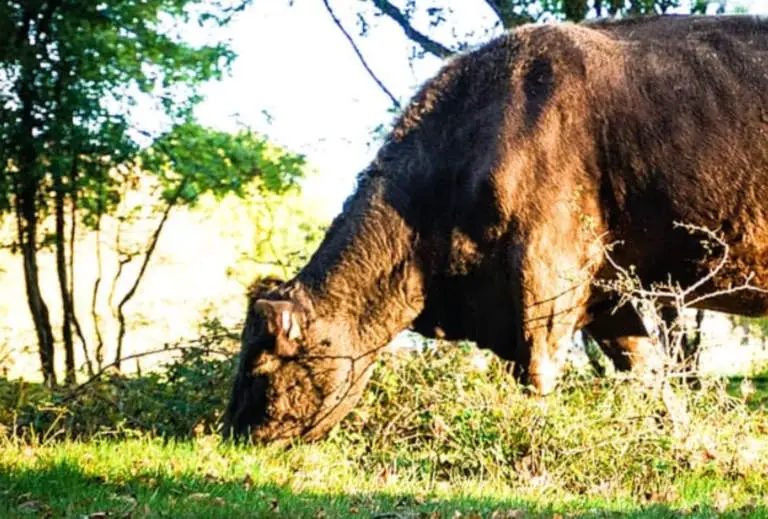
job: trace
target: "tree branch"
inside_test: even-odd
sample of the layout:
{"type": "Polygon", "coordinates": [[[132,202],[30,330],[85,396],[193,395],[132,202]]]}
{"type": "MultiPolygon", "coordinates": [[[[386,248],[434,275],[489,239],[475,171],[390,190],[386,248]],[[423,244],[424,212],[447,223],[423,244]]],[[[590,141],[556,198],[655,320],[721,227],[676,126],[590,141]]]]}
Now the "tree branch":
{"type": "Polygon", "coordinates": [[[350,34],[346,30],[339,19],[335,14],[327,0],[322,0],[328,12],[336,25],[341,31],[352,47],[359,60],[367,72],[380,88],[390,99],[392,103],[398,110],[402,107],[396,98],[376,75],[369,66],[350,34]]]}
{"type": "Polygon", "coordinates": [[[96,252],[97,272],[93,287],[91,303],[91,315],[93,320],[96,337],[95,359],[98,367],[103,368],[104,342],[101,330],[101,324],[97,309],[97,303],[99,291],[103,275],[102,247],[101,242],[102,237],[101,232],[101,226],[103,215],[102,198],[100,194],[99,209],[95,231],[96,235],[96,252]]]}
{"type": "MultiPolygon", "coordinates": [[[[231,351],[208,347],[200,344],[210,340],[233,339],[239,338],[237,334],[229,333],[223,333],[210,336],[205,336],[201,338],[183,343],[181,341],[173,345],[167,344],[164,347],[128,355],[119,360],[122,362],[154,355],[178,351],[193,350],[198,350],[227,357],[231,355],[231,351]]],[[[115,361],[104,366],[91,376],[84,382],[70,390],[63,398],[64,402],[71,400],[89,386],[100,379],[110,370],[114,368],[119,372],[119,363],[115,361]]]]}
{"type": "Polygon", "coordinates": [[[413,41],[421,46],[425,51],[430,53],[439,58],[446,58],[454,54],[454,51],[430,38],[413,27],[406,16],[395,6],[387,0],[372,0],[374,5],[384,14],[388,16],[402,28],[406,36],[413,41]]]}
{"type": "Polygon", "coordinates": [[[172,210],[175,206],[181,195],[187,183],[188,177],[184,177],[180,182],[178,186],[169,200],[160,220],[153,234],[149,245],[144,254],[144,258],[141,265],[138,273],[132,285],[126,294],[122,298],[117,307],[117,314],[119,325],[114,365],[119,370],[121,361],[123,341],[126,333],[126,322],[124,312],[124,307],[134,295],[145,273],[161,234],[172,210]]]}
{"type": "Polygon", "coordinates": [[[74,327],[82,347],[85,362],[89,376],[94,374],[93,368],[89,354],[89,348],[76,312],[75,303],[75,288],[74,277],[76,228],[77,224],[77,182],[78,168],[77,153],[75,153],[70,174],[72,185],[72,189],[70,193],[70,226],[69,249],[69,292],[71,316],[74,327]]]}
{"type": "Polygon", "coordinates": [[[503,16],[501,11],[498,5],[495,0],[485,0],[486,3],[491,9],[497,17],[499,21],[499,22],[503,24],[503,16]]]}

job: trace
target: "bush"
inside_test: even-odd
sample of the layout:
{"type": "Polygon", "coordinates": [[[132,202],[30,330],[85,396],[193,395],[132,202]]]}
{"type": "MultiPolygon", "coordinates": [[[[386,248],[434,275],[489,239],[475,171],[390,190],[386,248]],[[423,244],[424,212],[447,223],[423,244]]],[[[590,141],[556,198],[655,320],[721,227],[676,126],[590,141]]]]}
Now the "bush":
{"type": "Polygon", "coordinates": [[[514,485],[540,485],[589,494],[624,489],[629,492],[651,488],[661,492],[676,478],[710,474],[739,479],[768,474],[768,414],[765,408],[750,410],[742,399],[729,396],[722,380],[698,380],[699,390],[671,381],[653,390],[628,379],[593,378],[577,372],[568,372],[556,393],[542,400],[528,397],[514,381],[503,362],[470,348],[444,346],[421,353],[398,353],[383,359],[361,403],[333,433],[330,440],[344,446],[349,455],[366,470],[394,470],[434,481],[455,481],[467,478],[494,479],[514,485]]]}
{"type": "Polygon", "coordinates": [[[20,380],[0,382],[0,428],[19,436],[25,436],[36,441],[60,437],[85,439],[103,435],[130,436],[145,433],[167,437],[188,437],[195,434],[210,433],[217,427],[228,399],[235,358],[214,354],[205,347],[182,348],[178,357],[167,363],[165,370],[141,375],[113,375],[99,378],[73,391],[61,389],[52,392],[37,384],[31,384],[20,380]]]}

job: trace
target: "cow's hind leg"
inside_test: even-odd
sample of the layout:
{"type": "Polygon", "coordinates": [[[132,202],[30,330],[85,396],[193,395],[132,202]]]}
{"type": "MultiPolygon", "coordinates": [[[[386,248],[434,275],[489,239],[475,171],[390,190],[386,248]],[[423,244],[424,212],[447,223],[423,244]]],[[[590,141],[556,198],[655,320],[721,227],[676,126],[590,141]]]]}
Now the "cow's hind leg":
{"type": "Polygon", "coordinates": [[[631,305],[626,304],[617,309],[612,308],[594,313],[591,322],[585,326],[583,330],[596,341],[603,351],[612,361],[618,371],[631,371],[643,375],[651,374],[660,368],[663,360],[658,347],[649,334],[639,314],[631,305]]]}

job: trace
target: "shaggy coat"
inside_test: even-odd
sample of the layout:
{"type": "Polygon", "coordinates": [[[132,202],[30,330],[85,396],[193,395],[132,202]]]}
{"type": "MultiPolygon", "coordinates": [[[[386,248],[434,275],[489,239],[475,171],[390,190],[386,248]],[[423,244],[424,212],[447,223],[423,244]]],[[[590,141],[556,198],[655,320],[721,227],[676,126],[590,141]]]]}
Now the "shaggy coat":
{"type": "MultiPolygon", "coordinates": [[[[378,352],[399,332],[409,327],[428,336],[471,340],[516,363],[518,375],[543,393],[551,391],[558,370],[553,358],[559,341],[582,327],[615,352],[617,359],[647,347],[647,334],[638,315],[627,304],[614,312],[616,300],[593,282],[615,277],[615,266],[632,267],[645,284],[673,280],[687,287],[711,271],[719,256],[701,245],[701,237],[675,225],[675,221],[716,230],[729,247],[730,260],[714,279],[700,286],[695,295],[743,284],[747,275],[755,286],[768,288],[768,23],[756,17],[712,17],[660,17],[616,22],[523,26],[449,62],[414,97],[328,231],[318,250],[295,278],[249,303],[238,370],[227,415],[226,433],[268,441],[293,437],[318,438],[345,416],[360,397],[378,352]],[[607,260],[604,247],[614,243],[613,262],[607,260]]],[[[743,290],[700,301],[699,307],[753,316],[768,314],[768,295],[760,290],[743,290]]]]}

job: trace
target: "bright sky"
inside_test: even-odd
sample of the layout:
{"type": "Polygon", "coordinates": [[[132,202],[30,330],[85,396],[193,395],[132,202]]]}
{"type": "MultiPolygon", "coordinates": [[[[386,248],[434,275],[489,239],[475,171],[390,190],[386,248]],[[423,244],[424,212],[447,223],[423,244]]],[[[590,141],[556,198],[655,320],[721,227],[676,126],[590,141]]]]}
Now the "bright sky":
{"type": "MultiPolygon", "coordinates": [[[[355,175],[368,164],[376,150],[377,144],[370,145],[372,130],[381,123],[389,123],[393,117],[386,112],[391,103],[361,66],[348,42],[337,28],[320,0],[296,0],[291,7],[288,0],[257,1],[218,37],[230,38],[238,56],[231,77],[206,89],[207,99],[198,112],[203,123],[220,128],[235,129],[238,121],[266,134],[273,140],[292,150],[304,153],[320,174],[305,185],[305,192],[326,201],[330,216],[338,212],[341,203],[353,188],[355,175]]],[[[433,56],[416,61],[412,67],[408,59],[412,46],[397,25],[386,17],[366,17],[371,24],[368,36],[360,37],[355,10],[370,8],[369,2],[351,2],[347,0],[330,0],[337,15],[355,39],[372,69],[401,102],[405,102],[419,85],[433,74],[441,64],[433,56]]],[[[468,40],[477,44],[489,38],[482,30],[492,25],[492,16],[484,2],[461,0],[427,1],[418,4],[438,4],[450,7],[455,11],[450,20],[462,20],[457,31],[481,30],[468,40]]],[[[729,11],[738,4],[746,7],[750,13],[768,13],[768,0],[729,0],[729,11]]],[[[446,23],[444,28],[429,34],[446,45],[455,42],[446,23]]],[[[414,20],[417,27],[426,30],[424,20],[414,20]]]]}

